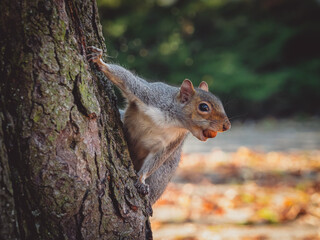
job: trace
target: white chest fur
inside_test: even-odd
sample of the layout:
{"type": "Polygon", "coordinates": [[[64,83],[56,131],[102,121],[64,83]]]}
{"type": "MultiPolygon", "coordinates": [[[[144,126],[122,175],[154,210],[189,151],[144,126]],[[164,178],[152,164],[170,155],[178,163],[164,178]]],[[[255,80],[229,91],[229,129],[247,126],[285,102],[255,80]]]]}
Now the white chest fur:
{"type": "Polygon", "coordinates": [[[174,119],[173,119],[159,109],[151,106],[144,105],[141,110],[152,120],[153,124],[153,128],[154,130],[151,138],[156,141],[160,143],[161,142],[162,147],[165,147],[177,139],[183,134],[187,131],[186,130],[180,127],[181,123],[174,119]]]}
{"type": "Polygon", "coordinates": [[[137,109],[129,106],[126,112],[125,124],[130,133],[131,138],[133,138],[134,142],[142,144],[145,148],[152,152],[158,151],[162,148],[166,147],[173,142],[186,133],[187,130],[181,127],[181,123],[167,115],[159,109],[154,107],[140,104],[137,109]]]}
{"type": "Polygon", "coordinates": [[[176,120],[169,117],[169,116],[159,109],[155,107],[146,105],[144,105],[140,107],[141,111],[142,111],[148,116],[149,116],[156,125],[161,128],[170,128],[174,127],[176,128],[180,126],[181,124],[176,120]]]}

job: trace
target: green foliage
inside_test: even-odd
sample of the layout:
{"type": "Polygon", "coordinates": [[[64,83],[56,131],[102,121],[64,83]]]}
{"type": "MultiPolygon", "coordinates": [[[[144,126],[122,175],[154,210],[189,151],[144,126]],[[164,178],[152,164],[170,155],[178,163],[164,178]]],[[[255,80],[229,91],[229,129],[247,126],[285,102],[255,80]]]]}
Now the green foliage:
{"type": "Polygon", "coordinates": [[[142,0],[138,2],[126,0],[99,0],[98,4],[109,51],[112,61],[118,62],[148,79],[165,81],[177,85],[181,83],[183,79],[188,78],[197,84],[204,80],[208,82],[210,90],[229,103],[226,108],[229,115],[240,115],[244,117],[262,117],[267,115],[284,116],[302,113],[313,114],[320,114],[318,106],[320,99],[320,30],[319,26],[320,18],[320,1],[312,0],[301,1],[297,0],[223,0],[202,0],[198,1],[184,0],[142,0]]]}

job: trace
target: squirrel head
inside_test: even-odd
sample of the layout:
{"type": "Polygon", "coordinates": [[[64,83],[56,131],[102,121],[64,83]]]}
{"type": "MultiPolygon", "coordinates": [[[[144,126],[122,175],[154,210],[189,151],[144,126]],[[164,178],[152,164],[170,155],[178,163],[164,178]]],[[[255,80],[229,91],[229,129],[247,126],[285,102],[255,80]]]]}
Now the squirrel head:
{"type": "Polygon", "coordinates": [[[221,102],[216,96],[209,92],[208,85],[205,81],[201,82],[198,88],[194,88],[192,83],[189,79],[185,79],[182,84],[179,92],[177,96],[177,99],[180,103],[182,107],[183,121],[185,127],[196,137],[201,141],[205,141],[209,138],[212,138],[216,136],[218,132],[222,132],[231,128],[231,124],[224,110],[223,106],[221,102]]]}

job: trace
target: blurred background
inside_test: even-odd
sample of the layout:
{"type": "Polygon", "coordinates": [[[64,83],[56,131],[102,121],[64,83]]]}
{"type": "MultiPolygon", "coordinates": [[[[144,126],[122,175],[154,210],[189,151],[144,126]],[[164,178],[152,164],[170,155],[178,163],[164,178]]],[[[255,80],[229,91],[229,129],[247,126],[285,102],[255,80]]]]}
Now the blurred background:
{"type": "Polygon", "coordinates": [[[142,0],[138,1],[122,0],[97,0],[110,61],[118,63],[151,81],[161,81],[177,86],[187,77],[197,86],[202,80],[208,83],[211,91],[220,97],[233,126],[229,131],[203,143],[191,137],[186,141],[182,162],[175,178],[164,195],[154,208],[153,227],[155,239],[239,239],[243,240],[256,239],[320,239],[320,88],[320,0],[142,0]]]}

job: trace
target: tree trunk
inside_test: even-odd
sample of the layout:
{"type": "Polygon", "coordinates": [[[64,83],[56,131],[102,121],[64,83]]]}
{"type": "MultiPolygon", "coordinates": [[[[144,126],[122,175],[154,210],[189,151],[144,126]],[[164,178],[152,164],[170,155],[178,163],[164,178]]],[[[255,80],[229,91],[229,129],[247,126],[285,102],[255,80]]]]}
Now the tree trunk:
{"type": "Polygon", "coordinates": [[[117,110],[115,97],[110,82],[96,70],[92,70],[86,59],[86,47],[92,45],[105,49],[95,1],[91,0],[76,1],[70,0],[0,0],[0,68],[1,74],[0,97],[0,212],[0,239],[141,239],[152,238],[146,208],[147,200],[140,197],[134,186],[136,176],[129,156],[117,110]]]}

